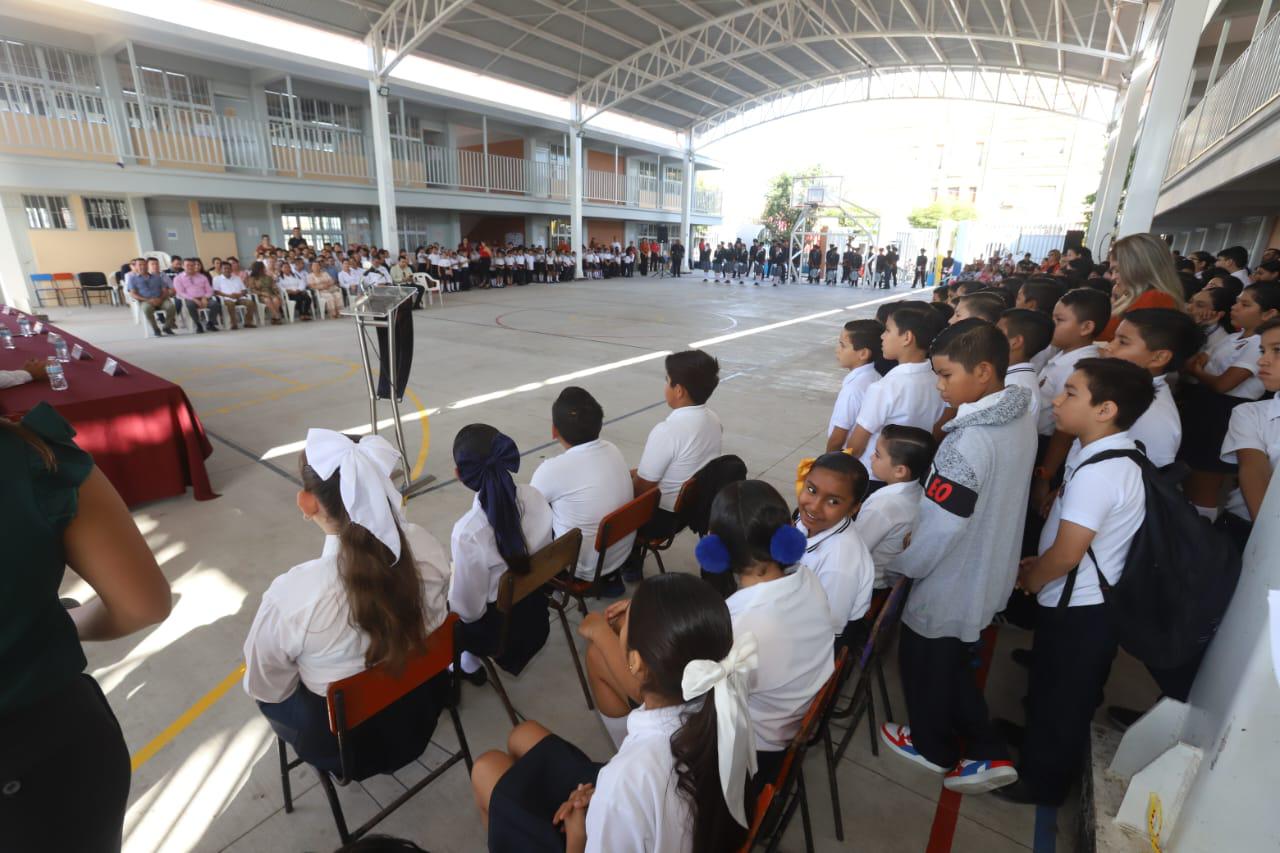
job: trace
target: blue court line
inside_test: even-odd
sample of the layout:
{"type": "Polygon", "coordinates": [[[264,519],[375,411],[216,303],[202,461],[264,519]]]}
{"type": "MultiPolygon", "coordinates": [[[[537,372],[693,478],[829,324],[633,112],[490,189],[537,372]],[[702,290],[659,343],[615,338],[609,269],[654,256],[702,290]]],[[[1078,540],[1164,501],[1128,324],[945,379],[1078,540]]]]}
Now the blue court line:
{"type": "Polygon", "coordinates": [[[1039,805],[1036,808],[1032,849],[1034,853],[1055,853],[1057,832],[1056,820],[1058,811],[1055,807],[1039,805]]]}

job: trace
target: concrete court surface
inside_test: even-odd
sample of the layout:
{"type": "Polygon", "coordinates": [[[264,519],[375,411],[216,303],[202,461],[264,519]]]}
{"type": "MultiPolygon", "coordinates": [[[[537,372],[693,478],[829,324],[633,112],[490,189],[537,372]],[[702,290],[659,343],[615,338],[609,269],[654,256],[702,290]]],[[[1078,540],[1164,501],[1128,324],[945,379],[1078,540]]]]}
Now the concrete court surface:
{"type": "MultiPolygon", "coordinates": [[[[54,323],[185,387],[212,437],[214,452],[207,463],[218,499],[199,503],[189,495],[141,507],[133,514],[175,590],[175,609],[165,624],[127,639],[88,647],[90,665],[120,718],[135,764],[124,848],[129,851],[329,851],[339,845],[323,793],[309,767],[293,771],[295,812],[284,814],[273,736],[238,682],[243,640],[264,589],[278,573],[319,553],[322,534],[295,509],[297,453],[308,427],[368,428],[368,411],[354,329],[348,319],[147,340],[123,308],[48,308],[54,323]]],[[[828,416],[841,378],[832,350],[842,322],[871,315],[885,298],[910,298],[910,292],[804,286],[717,285],[694,278],[596,281],[447,295],[446,306],[415,312],[415,363],[404,407],[407,451],[415,469],[439,478],[430,491],[409,501],[406,514],[444,542],[473,495],[453,479],[450,446],[459,427],[482,420],[511,434],[526,457],[517,478],[525,483],[540,460],[558,451],[550,445],[550,403],[567,383],[587,387],[605,407],[607,437],[635,464],[650,428],[664,417],[662,354],[690,346],[703,346],[721,361],[721,385],[710,401],[725,425],[724,452],[743,456],[752,477],[768,480],[791,499],[797,460],[822,450],[828,416]]],[[[940,780],[889,755],[871,756],[864,725],[838,770],[847,841],[836,842],[821,750],[811,751],[806,770],[818,850],[1001,852],[1069,844],[1074,808],[1042,813],[983,797],[941,798],[940,780]]],[[[611,752],[606,734],[583,700],[560,630],[554,626],[547,646],[519,679],[505,680],[516,707],[604,761],[611,752]]],[[[464,769],[458,765],[384,822],[379,831],[413,839],[431,851],[482,851],[485,839],[464,769]]],[[[433,745],[419,764],[339,790],[350,826],[359,825],[445,754],[433,745]]],[[[465,685],[462,703],[463,724],[474,755],[504,745],[510,724],[492,688],[465,685]]],[[[1008,649],[1030,642],[1025,632],[1001,629],[987,692],[995,714],[1019,718],[1025,675],[1008,661],[1008,649]]],[[[1140,707],[1155,695],[1146,674],[1128,660],[1118,662],[1110,691],[1140,707]]],[[[693,536],[684,535],[669,554],[669,569],[694,571],[693,536]]],[[[447,749],[456,740],[444,715],[434,740],[447,749]]],[[[783,849],[803,849],[798,815],[783,849]]],[[[897,717],[904,717],[893,664],[888,668],[897,717]]],[[[64,593],[83,598],[92,592],[72,576],[64,593]]]]}

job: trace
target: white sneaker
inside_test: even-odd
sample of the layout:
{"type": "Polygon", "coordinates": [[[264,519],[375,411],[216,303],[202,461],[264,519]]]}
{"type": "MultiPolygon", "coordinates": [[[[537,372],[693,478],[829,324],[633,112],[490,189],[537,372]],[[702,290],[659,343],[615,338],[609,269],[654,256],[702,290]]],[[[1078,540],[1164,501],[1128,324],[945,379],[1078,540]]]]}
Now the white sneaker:
{"type": "Polygon", "coordinates": [[[913,745],[909,726],[892,723],[884,723],[880,728],[880,739],[891,750],[902,757],[937,774],[942,775],[948,773],[947,768],[928,761],[913,745]]]}
{"type": "Polygon", "coordinates": [[[943,785],[949,790],[964,794],[973,794],[986,792],[1017,782],[1018,774],[1012,763],[1005,760],[976,760],[962,759],[945,777],[943,785]]]}

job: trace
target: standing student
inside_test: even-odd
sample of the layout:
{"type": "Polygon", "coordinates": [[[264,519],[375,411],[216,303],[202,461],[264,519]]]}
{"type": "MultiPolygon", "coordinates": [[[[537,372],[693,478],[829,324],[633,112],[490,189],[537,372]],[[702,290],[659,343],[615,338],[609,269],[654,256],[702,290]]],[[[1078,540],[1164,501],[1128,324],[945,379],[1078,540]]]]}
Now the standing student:
{"type": "MultiPolygon", "coordinates": [[[[328,430],[310,429],[299,465],[302,487],[297,496],[298,509],[327,535],[320,558],[299,564],[276,579],[266,591],[245,642],[244,690],[254,699],[276,733],[307,763],[334,774],[342,769],[338,742],[330,728],[325,696],[330,684],[382,664],[397,674],[424,648],[428,635],[445,621],[448,568],[441,545],[425,530],[402,519],[399,493],[389,477],[401,458],[388,441],[373,435],[355,442],[352,437],[328,430]]],[[[420,686],[354,733],[364,770],[387,773],[418,756],[427,746],[448,689],[448,676],[440,676],[420,686]]]]}
{"type": "Polygon", "coordinates": [[[854,320],[846,323],[840,333],[836,349],[837,361],[847,372],[843,380],[828,424],[827,451],[834,451],[843,448],[856,422],[868,389],[881,378],[875,367],[876,360],[882,357],[882,337],[885,328],[876,320],[854,320]]]}
{"type": "MultiPolygon", "coordinates": [[[[939,394],[927,355],[935,338],[944,327],[942,318],[926,306],[902,305],[889,315],[882,338],[882,357],[898,362],[881,380],[868,388],[847,446],[869,471],[876,438],[885,425],[892,423],[931,429],[942,415],[945,406],[939,394]]],[[[884,484],[873,476],[872,492],[884,484]]]]}
{"type": "Polygon", "coordinates": [[[897,754],[944,776],[944,787],[962,793],[976,793],[1005,785],[1017,779],[1006,746],[990,722],[984,698],[973,678],[972,647],[1013,590],[1022,535],[1021,520],[1027,503],[1028,474],[1035,460],[1036,430],[1029,411],[1029,391],[1003,383],[1009,356],[1008,341],[996,327],[974,319],[950,327],[936,339],[930,354],[939,390],[947,404],[958,407],[956,417],[943,426],[945,437],[938,448],[910,544],[890,566],[890,571],[915,579],[902,614],[899,659],[909,724],[884,723],[879,736],[897,754]]]}
{"type": "Polygon", "coordinates": [[[1119,324],[1107,352],[1107,356],[1125,360],[1145,370],[1153,377],[1154,399],[1138,420],[1128,428],[1130,438],[1141,444],[1146,455],[1155,466],[1161,468],[1174,463],[1182,440],[1182,421],[1168,381],[1170,375],[1198,351],[1202,336],[1194,320],[1180,310],[1167,308],[1141,308],[1129,310],[1119,324]]]}
{"type": "Polygon", "coordinates": [[[915,269],[911,286],[914,290],[918,285],[922,288],[926,286],[927,280],[928,259],[923,247],[915,260],[915,269]]]}
{"type": "Polygon", "coordinates": [[[1236,298],[1224,288],[1202,288],[1187,300],[1185,310],[1197,323],[1205,337],[1200,351],[1210,353],[1231,334],[1230,321],[1230,310],[1236,298]]]}
{"type": "MultiPolygon", "coordinates": [[[[545,497],[551,508],[553,534],[558,537],[575,528],[582,530],[582,542],[575,572],[577,578],[590,581],[595,577],[599,555],[594,545],[600,522],[606,516],[633,499],[631,476],[624,458],[616,446],[600,437],[604,410],[586,389],[571,386],[563,390],[552,405],[552,438],[566,450],[562,455],[546,459],[534,472],[530,485],[545,497]]],[[[613,580],[605,591],[606,597],[619,597],[626,589],[617,573],[633,546],[633,533],[611,546],[606,552],[600,578],[613,580]]]]}
{"type": "Polygon", "coordinates": [[[796,529],[806,536],[804,564],[815,574],[827,595],[837,646],[849,645],[854,653],[859,653],[870,629],[864,618],[870,606],[875,576],[874,561],[852,519],[859,513],[868,484],[868,473],[856,459],[842,452],[828,452],[818,457],[805,475],[798,498],[796,529]]]}
{"type": "MultiPolygon", "coordinates": [[[[1271,399],[1241,404],[1232,411],[1229,427],[1221,449],[1222,461],[1237,466],[1237,485],[1228,498],[1219,522],[1231,535],[1242,552],[1257,518],[1272,475],[1280,461],[1280,396],[1271,399]]],[[[1261,355],[1259,359],[1257,375],[1269,393],[1280,391],[1280,319],[1271,319],[1260,325],[1256,331],[1261,340],[1261,355]]]]}
{"type": "MultiPolygon", "coordinates": [[[[719,365],[715,358],[700,350],[688,350],[667,356],[665,360],[666,375],[664,394],[671,413],[650,431],[639,463],[633,474],[633,495],[637,496],[656,486],[660,489],[661,499],[653,519],[639,530],[642,536],[659,538],[671,535],[679,529],[679,520],[674,511],[676,500],[684,483],[711,460],[721,455],[723,428],[717,415],[706,404],[718,384],[719,365]]],[[[639,580],[642,568],[635,550],[624,574],[625,580],[639,580]]]]}
{"type": "Polygon", "coordinates": [[[730,853],[744,842],[749,821],[745,780],[757,768],[746,696],[757,658],[756,638],[736,630],[726,606],[707,583],[687,574],[652,577],[640,585],[632,602],[615,604],[621,669],[638,685],[639,705],[626,716],[627,733],[616,755],[606,764],[594,763],[579,749],[534,722],[523,722],[510,733],[507,753],[492,751],[477,758],[471,775],[475,797],[488,831],[488,850],[499,853],[651,851],[657,853],[730,853]]]}
{"type": "Polygon", "coordinates": [[[694,552],[703,571],[734,581],[735,590],[726,600],[737,638],[749,631],[758,641],[759,666],[750,679],[747,703],[756,738],[758,773],[752,781],[752,795],[764,785],[775,781],[788,745],[812,701],[834,670],[832,618],[826,593],[813,572],[804,565],[806,537],[792,525],[788,505],[771,485],[755,479],[729,483],[712,502],[708,535],[701,540],[694,552]]]}
{"type": "Polygon", "coordinates": [[[1040,372],[1040,408],[1038,424],[1038,432],[1047,439],[1039,456],[1032,487],[1033,507],[1044,507],[1053,485],[1057,480],[1072,440],[1070,436],[1055,429],[1052,413],[1052,400],[1056,398],[1078,360],[1100,355],[1095,340],[1110,318],[1110,301],[1106,294],[1091,288],[1075,288],[1062,295],[1053,310],[1054,332],[1052,343],[1056,351],[1040,372]]]}
{"type": "MultiPolygon", "coordinates": [[[[520,575],[530,572],[529,556],[552,540],[552,512],[544,496],[535,487],[515,484],[511,474],[519,469],[520,454],[513,440],[486,423],[464,426],[454,439],[453,454],[457,478],[476,494],[469,510],[454,525],[451,537],[453,573],[448,595],[449,607],[463,622],[461,633],[463,675],[475,684],[483,684],[487,677],[478,657],[497,653],[504,616],[496,608],[500,579],[508,570],[520,575]]],[[[504,654],[495,661],[511,674],[518,674],[545,642],[549,629],[546,597],[534,593],[518,603],[510,615],[511,625],[504,654]]]]}
{"type": "Polygon", "coordinates": [[[1060,806],[1080,768],[1089,738],[1089,724],[1100,701],[1119,641],[1104,599],[1099,577],[1114,585],[1121,577],[1132,538],[1145,520],[1146,504],[1141,468],[1124,458],[1088,462],[1105,451],[1134,449],[1136,445],[1127,431],[1152,402],[1154,392],[1149,373],[1121,359],[1090,358],[1079,361],[1052,405],[1058,429],[1075,437],[1062,489],[1054,502],[1042,532],[1039,556],[1023,560],[1018,571],[1018,587],[1036,596],[1039,607],[1028,690],[1026,735],[1018,767],[1019,783],[998,796],[1017,802],[1060,806]]]}
{"type": "Polygon", "coordinates": [[[1261,342],[1255,331],[1261,324],[1280,315],[1280,283],[1264,282],[1245,287],[1231,309],[1231,322],[1239,330],[1228,337],[1211,353],[1200,353],[1185,365],[1185,373],[1199,384],[1190,388],[1183,402],[1185,435],[1182,458],[1192,468],[1183,489],[1203,516],[1216,518],[1218,496],[1223,480],[1232,470],[1220,457],[1221,442],[1226,433],[1232,409],[1240,403],[1259,399],[1265,390],[1256,374],[1261,342]]]}
{"type": "Polygon", "coordinates": [[[1033,365],[1033,359],[1047,348],[1052,340],[1054,325],[1051,317],[1034,310],[1022,308],[1011,308],[1002,313],[997,325],[1005,334],[1010,346],[1010,364],[1005,377],[1006,385],[1018,385],[1032,392],[1030,411],[1038,424],[1041,408],[1039,371],[1033,365]]]}
{"type": "Polygon", "coordinates": [[[887,484],[867,497],[857,513],[855,527],[872,556],[875,574],[874,589],[886,589],[889,585],[885,575],[888,567],[906,547],[917,520],[924,481],[929,472],[937,444],[928,430],[889,423],[880,433],[872,458],[872,476],[887,484]]]}

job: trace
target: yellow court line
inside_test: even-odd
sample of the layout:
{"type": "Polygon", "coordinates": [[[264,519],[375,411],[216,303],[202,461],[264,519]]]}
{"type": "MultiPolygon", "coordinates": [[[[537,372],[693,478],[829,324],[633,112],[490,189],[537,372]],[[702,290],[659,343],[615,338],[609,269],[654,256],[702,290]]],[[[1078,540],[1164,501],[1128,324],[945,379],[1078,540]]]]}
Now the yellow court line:
{"type": "Polygon", "coordinates": [[[410,389],[406,387],[405,392],[417,409],[420,416],[419,420],[422,426],[422,440],[417,457],[408,478],[410,482],[416,481],[422,473],[427,460],[430,436],[428,418],[423,404],[419,397],[410,389]]]}
{"type": "Polygon", "coordinates": [[[245,671],[245,665],[243,661],[237,668],[176,719],[151,741],[132,756],[131,763],[134,772],[157,753],[214,704],[227,692],[240,681],[245,671]]]}

